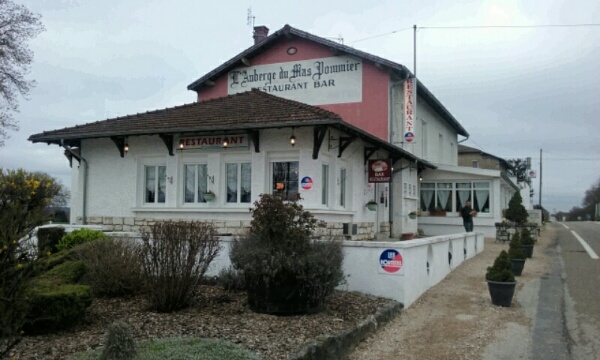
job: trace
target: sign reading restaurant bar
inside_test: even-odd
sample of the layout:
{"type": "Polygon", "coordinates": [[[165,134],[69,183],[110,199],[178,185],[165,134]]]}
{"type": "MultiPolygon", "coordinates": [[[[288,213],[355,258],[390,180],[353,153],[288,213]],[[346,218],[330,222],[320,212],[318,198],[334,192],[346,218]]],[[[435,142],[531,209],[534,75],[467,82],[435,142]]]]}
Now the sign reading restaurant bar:
{"type": "Polygon", "coordinates": [[[288,99],[314,105],[362,102],[362,60],[345,56],[332,57],[252,66],[234,69],[228,73],[228,95],[248,91],[255,88],[268,93],[288,99]]]}
{"type": "Polygon", "coordinates": [[[214,149],[226,147],[229,148],[234,148],[249,147],[248,134],[242,134],[240,135],[225,135],[203,136],[188,136],[179,138],[178,147],[181,149],[214,149]]]}
{"type": "Polygon", "coordinates": [[[387,183],[391,182],[391,177],[392,171],[391,160],[387,159],[383,160],[368,160],[368,183],[387,183]]]}

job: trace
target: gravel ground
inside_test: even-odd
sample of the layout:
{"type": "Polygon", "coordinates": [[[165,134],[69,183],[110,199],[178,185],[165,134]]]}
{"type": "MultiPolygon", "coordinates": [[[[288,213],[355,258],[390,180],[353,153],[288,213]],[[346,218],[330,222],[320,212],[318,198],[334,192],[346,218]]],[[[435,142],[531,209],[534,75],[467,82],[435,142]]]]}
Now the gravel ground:
{"type": "Polygon", "coordinates": [[[374,335],[359,345],[349,360],[388,359],[508,359],[527,358],[530,347],[531,303],[516,301],[522,291],[526,295],[532,286],[547,272],[547,259],[542,250],[549,245],[555,230],[544,230],[535,248],[533,258],[527,260],[522,276],[517,278],[518,284],[511,308],[503,308],[492,305],[485,278],[486,268],[492,265],[494,260],[502,249],[508,249],[508,244],[495,243],[493,239],[486,239],[485,249],[482,253],[462,264],[437,285],[429,290],[399,316],[374,335]]]}
{"type": "Polygon", "coordinates": [[[167,314],[156,313],[147,311],[147,303],[140,297],[125,299],[96,299],[87,311],[85,321],[70,330],[42,336],[25,337],[14,349],[11,359],[66,359],[74,353],[102,346],[105,338],[105,333],[109,324],[117,320],[122,320],[131,324],[136,340],[178,336],[215,338],[226,339],[257,353],[264,359],[285,359],[300,348],[305,342],[321,334],[336,333],[349,329],[388,302],[390,300],[349,292],[336,291],[328,300],[325,310],[317,314],[301,316],[280,317],[254,313],[246,306],[245,293],[237,292],[226,292],[216,286],[202,286],[198,292],[195,305],[185,310],[167,314]]]}

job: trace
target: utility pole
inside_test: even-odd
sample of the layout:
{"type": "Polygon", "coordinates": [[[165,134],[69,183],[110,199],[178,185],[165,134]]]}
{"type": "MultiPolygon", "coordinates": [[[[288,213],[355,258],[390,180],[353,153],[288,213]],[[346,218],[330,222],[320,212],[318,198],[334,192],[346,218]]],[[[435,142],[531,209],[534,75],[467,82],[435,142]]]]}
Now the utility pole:
{"type": "Polygon", "coordinates": [[[540,162],[539,187],[539,201],[540,209],[542,209],[542,149],[540,149],[540,162]]]}
{"type": "Polygon", "coordinates": [[[417,63],[416,56],[417,46],[416,42],[417,30],[417,26],[416,24],[412,26],[414,31],[413,34],[413,56],[414,66],[413,71],[414,69],[414,75],[416,79],[417,71],[417,63]]]}

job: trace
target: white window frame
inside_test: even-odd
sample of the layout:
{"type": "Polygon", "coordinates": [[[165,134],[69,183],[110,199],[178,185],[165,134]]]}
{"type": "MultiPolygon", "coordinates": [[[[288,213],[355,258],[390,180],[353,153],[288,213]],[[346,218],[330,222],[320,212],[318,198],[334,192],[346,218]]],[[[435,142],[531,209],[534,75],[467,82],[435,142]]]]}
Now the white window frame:
{"type": "Polygon", "coordinates": [[[269,176],[268,183],[268,193],[274,194],[274,190],[275,186],[273,176],[274,178],[274,173],[273,169],[274,163],[283,163],[298,162],[298,185],[296,193],[298,194],[300,193],[301,169],[301,164],[298,157],[274,157],[269,160],[268,165],[269,167],[268,172],[269,176]]]}
{"type": "MultiPolygon", "coordinates": [[[[476,210],[483,215],[491,215],[492,193],[492,182],[489,180],[485,180],[462,180],[433,181],[421,183],[419,194],[420,199],[423,198],[422,191],[433,191],[434,208],[438,207],[438,201],[437,190],[451,190],[449,201],[451,201],[451,211],[447,212],[457,213],[459,211],[458,206],[457,190],[469,190],[470,194],[469,198],[471,201],[473,209],[476,210]],[[488,203],[487,212],[483,212],[479,209],[475,209],[475,190],[488,190],[488,197],[487,201],[488,203]],[[457,183],[470,183],[470,188],[458,188],[457,183]],[[444,188],[442,189],[438,188],[438,184],[447,184],[449,183],[453,184],[451,188],[444,188]],[[476,187],[475,183],[487,183],[487,187],[476,187]],[[435,184],[433,189],[422,187],[426,184],[435,184]]],[[[422,209],[421,200],[419,202],[419,208],[422,209]]]]}
{"type": "Polygon", "coordinates": [[[169,168],[167,165],[167,161],[163,158],[145,158],[138,161],[138,181],[137,200],[138,206],[145,207],[165,207],[169,200],[168,192],[169,194],[169,168]],[[158,186],[158,167],[165,167],[165,202],[157,202],[158,198],[157,194],[154,202],[146,202],[146,167],[155,167],[157,173],[156,186],[158,186]]]}
{"type": "Polygon", "coordinates": [[[212,190],[209,184],[208,176],[209,172],[209,169],[207,161],[198,160],[196,161],[187,161],[182,163],[181,170],[180,182],[181,186],[177,188],[180,195],[180,202],[183,206],[187,207],[194,206],[207,206],[207,201],[200,201],[198,198],[198,185],[199,179],[198,170],[198,166],[206,166],[207,180],[207,191],[212,190]],[[194,202],[186,202],[185,196],[186,186],[186,166],[196,166],[194,185],[194,202]]]}
{"type": "Polygon", "coordinates": [[[330,166],[327,162],[323,162],[321,168],[321,183],[322,181],[321,188],[321,205],[325,207],[329,207],[330,201],[329,196],[330,198],[330,166]]]}
{"type": "Polygon", "coordinates": [[[348,204],[348,168],[345,166],[341,166],[339,170],[339,192],[338,205],[342,208],[346,209],[348,204]]]}
{"type": "Polygon", "coordinates": [[[225,194],[223,200],[224,204],[228,206],[232,206],[241,205],[246,206],[252,202],[253,198],[252,191],[252,163],[251,159],[242,160],[240,159],[224,159],[223,171],[222,184],[225,188],[225,194]],[[235,202],[228,201],[228,196],[227,192],[228,186],[228,175],[227,173],[228,169],[228,165],[236,165],[237,176],[236,185],[236,191],[237,193],[235,202]],[[242,165],[246,164],[250,166],[250,198],[248,202],[241,202],[242,193],[241,195],[242,185],[242,165]]]}

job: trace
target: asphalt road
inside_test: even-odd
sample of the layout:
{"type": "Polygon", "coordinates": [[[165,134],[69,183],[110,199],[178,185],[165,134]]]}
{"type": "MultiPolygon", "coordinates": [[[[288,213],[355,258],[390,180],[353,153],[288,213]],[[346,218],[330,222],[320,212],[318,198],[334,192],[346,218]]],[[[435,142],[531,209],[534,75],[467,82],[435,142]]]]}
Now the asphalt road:
{"type": "MultiPolygon", "coordinates": [[[[563,308],[564,320],[566,328],[565,336],[569,352],[572,359],[600,359],[600,260],[598,256],[600,252],[600,222],[567,222],[560,223],[556,247],[560,260],[560,264],[555,264],[554,272],[550,271],[549,278],[561,272],[564,299],[563,308]]],[[[545,290],[540,288],[540,297],[550,297],[558,290],[549,288],[545,290]]],[[[540,302],[540,312],[544,303],[540,302]]]]}

